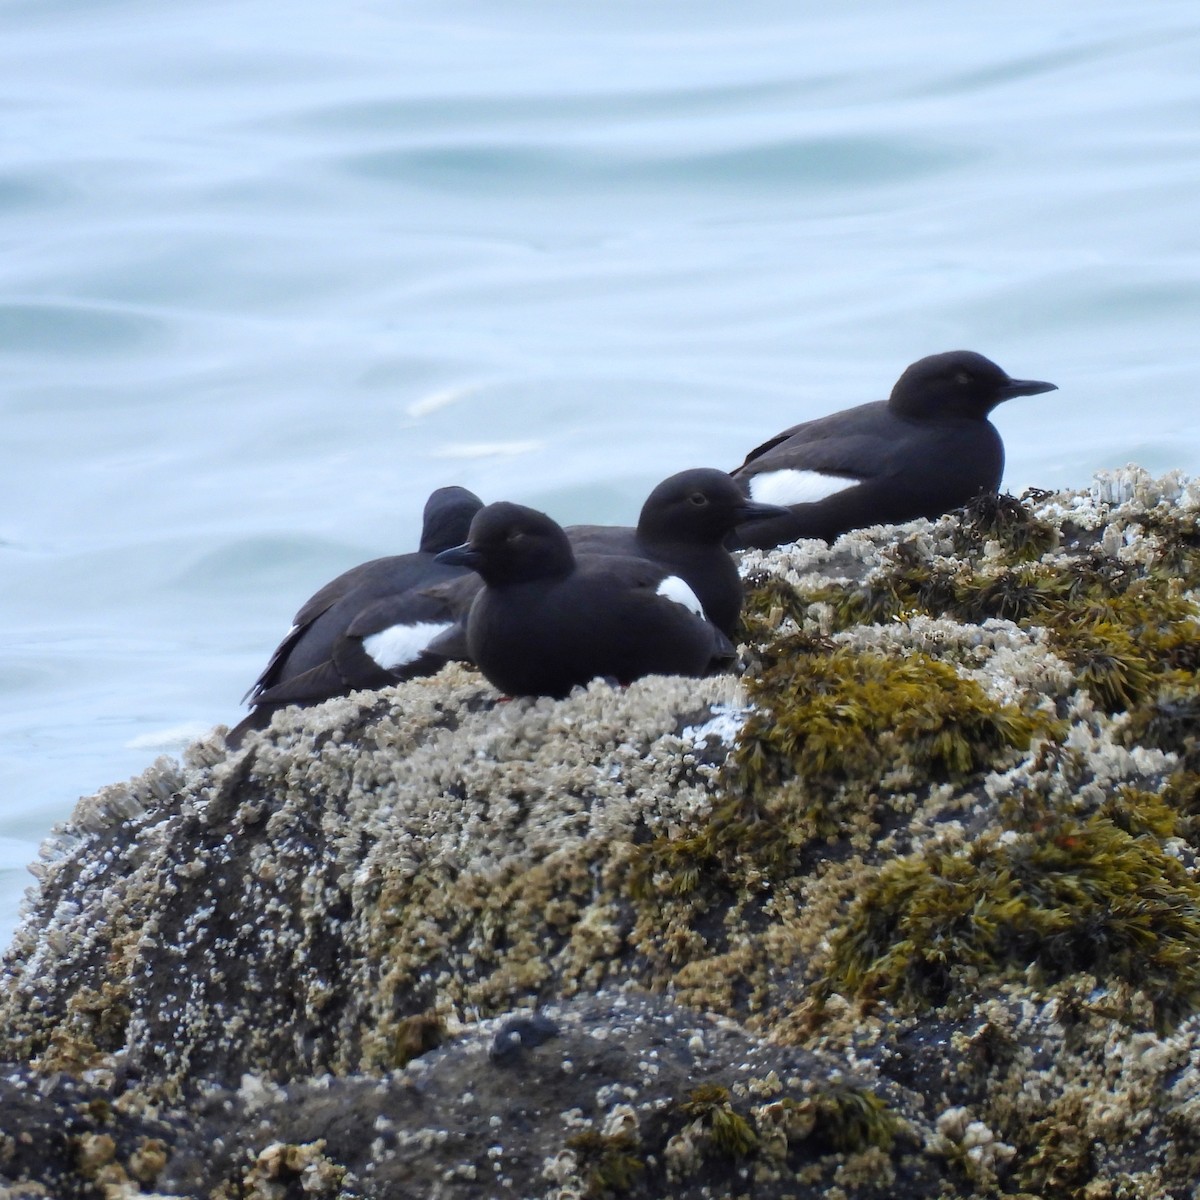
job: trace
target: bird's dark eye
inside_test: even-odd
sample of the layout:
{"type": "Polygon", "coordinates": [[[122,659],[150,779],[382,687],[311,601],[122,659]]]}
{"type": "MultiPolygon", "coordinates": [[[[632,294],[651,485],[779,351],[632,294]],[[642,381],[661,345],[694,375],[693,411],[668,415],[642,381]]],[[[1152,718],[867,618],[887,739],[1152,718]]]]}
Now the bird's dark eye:
{"type": "Polygon", "coordinates": [[[510,545],[519,543],[525,539],[526,535],[522,530],[516,529],[508,531],[506,540],[510,545]]]}
{"type": "Polygon", "coordinates": [[[966,386],[974,383],[974,377],[968,371],[958,371],[954,377],[954,382],[961,386],[966,386]]]}
{"type": "Polygon", "coordinates": [[[689,497],[689,502],[696,507],[707,505],[708,501],[707,497],[702,493],[696,492],[698,493],[692,493],[689,497]]]}

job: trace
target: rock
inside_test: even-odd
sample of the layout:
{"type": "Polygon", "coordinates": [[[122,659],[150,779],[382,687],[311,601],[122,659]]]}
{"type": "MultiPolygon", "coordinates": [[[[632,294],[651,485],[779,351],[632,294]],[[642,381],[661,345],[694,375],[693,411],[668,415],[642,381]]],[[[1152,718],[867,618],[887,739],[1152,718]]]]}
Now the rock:
{"type": "Polygon", "coordinates": [[[278,715],[270,731],[230,755],[218,734],[85,801],[45,845],[24,921],[6,958],[0,1013],[0,1178],[20,1194],[99,1195],[552,1197],[585,1196],[1190,1196],[1200,1169],[1200,885],[1195,877],[1199,811],[1200,487],[1128,468],[1079,493],[985,500],[956,516],[749,556],[744,679],[646,679],[622,691],[597,683],[561,702],[500,699],[465,669],[278,715]]]}

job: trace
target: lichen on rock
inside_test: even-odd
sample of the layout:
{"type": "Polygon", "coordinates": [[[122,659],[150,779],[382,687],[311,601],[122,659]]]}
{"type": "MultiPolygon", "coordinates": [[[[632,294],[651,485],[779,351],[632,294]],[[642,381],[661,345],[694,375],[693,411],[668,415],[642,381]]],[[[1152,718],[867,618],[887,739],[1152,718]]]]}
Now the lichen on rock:
{"type": "Polygon", "coordinates": [[[393,1196],[403,1180],[426,1196],[626,1196],[1190,1196],[1200,1172],[1200,883],[1197,879],[1200,686],[1200,485],[1126,469],[1080,492],[985,499],[959,515],[748,555],[743,678],[647,679],[621,691],[598,682],[564,700],[504,701],[467,669],[277,715],[271,730],[230,755],[218,734],[86,800],[45,845],[24,924],[7,956],[0,1009],[1,1101],[61,1132],[26,1145],[0,1144],[0,1179],[66,1193],[393,1196]]]}

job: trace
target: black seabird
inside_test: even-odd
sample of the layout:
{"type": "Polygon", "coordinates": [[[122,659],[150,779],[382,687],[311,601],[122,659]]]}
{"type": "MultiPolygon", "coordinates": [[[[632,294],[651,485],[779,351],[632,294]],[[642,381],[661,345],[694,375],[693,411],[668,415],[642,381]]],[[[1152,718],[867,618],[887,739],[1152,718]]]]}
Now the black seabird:
{"type": "Polygon", "coordinates": [[[987,415],[1004,400],[1056,390],[1051,382],[1011,379],[1000,367],[976,352],[954,351],[923,358],[905,369],[887,401],[862,405],[792,427],[756,448],[732,474],[756,501],[788,506],[791,515],[739,527],[729,544],[739,547],[770,547],[803,538],[832,540],[851,529],[939,516],[999,487],[1004,467],[1003,441],[987,415]]]}
{"type": "MultiPolygon", "coordinates": [[[[575,554],[624,555],[647,559],[677,573],[697,595],[709,620],[729,638],[735,637],[743,596],[741,577],[725,542],[736,527],[768,519],[789,518],[788,509],[751,501],[727,472],[709,468],[696,468],[674,474],[654,487],[641,508],[637,526],[573,525],[565,530],[575,554]]],[[[474,574],[434,590],[445,596],[463,621],[482,582],[474,574]]],[[[452,657],[467,658],[465,635],[457,645],[439,637],[439,646],[452,657]]]]}
{"type": "Polygon", "coordinates": [[[729,638],[734,638],[742,604],[743,590],[736,563],[723,543],[738,525],[753,525],[764,519],[787,519],[787,511],[776,505],[759,503],[747,497],[728,473],[710,468],[696,468],[674,474],[655,487],[642,506],[636,528],[613,526],[579,525],[567,527],[566,532],[576,554],[622,554],[648,559],[677,573],[697,595],[709,620],[729,638]]]}
{"type": "Polygon", "coordinates": [[[698,599],[684,580],[664,567],[644,559],[615,555],[576,557],[564,530],[546,515],[523,506],[505,502],[487,506],[473,519],[467,543],[437,555],[437,562],[476,569],[485,583],[473,602],[466,623],[467,651],[489,682],[510,695],[566,696],[572,688],[601,676],[625,684],[649,674],[705,675],[733,660],[733,645],[704,615],[698,599]]]}
{"type": "Polygon", "coordinates": [[[379,688],[405,679],[436,672],[446,659],[425,654],[427,643],[453,625],[454,617],[446,602],[423,590],[467,573],[462,569],[435,561],[437,553],[462,542],[483,501],[463,487],[444,487],[433,492],[425,505],[419,551],[371,560],[348,570],[320,589],[296,614],[292,626],[245,697],[254,710],[228,733],[226,743],[235,748],[249,730],[265,728],[275,710],[290,704],[312,704],[356,690],[379,688]]]}

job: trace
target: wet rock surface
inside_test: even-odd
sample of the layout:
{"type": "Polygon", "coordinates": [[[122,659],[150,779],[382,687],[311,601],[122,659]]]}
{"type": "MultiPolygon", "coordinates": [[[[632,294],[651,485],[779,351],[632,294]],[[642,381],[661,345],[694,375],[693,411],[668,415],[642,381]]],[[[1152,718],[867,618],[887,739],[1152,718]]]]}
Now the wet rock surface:
{"type": "Polygon", "coordinates": [[[644,680],[621,692],[598,682],[563,701],[506,701],[466,669],[285,714],[234,754],[216,736],[84,801],[45,846],[24,923],[6,957],[0,1023],[0,1177],[17,1195],[392,1196],[1192,1196],[1200,1164],[1200,885],[1198,881],[1200,488],[1127,469],[1076,493],[979,504],[962,515],[749,556],[744,678],[644,680]]]}
{"type": "Polygon", "coordinates": [[[18,1072],[0,1082],[0,1103],[34,1135],[15,1139],[5,1167],[11,1178],[36,1176],[56,1195],[88,1195],[152,1184],[154,1193],[176,1195],[358,1195],[480,1197],[507,1194],[603,1195],[607,1192],[691,1196],[734,1194],[755,1187],[765,1160],[812,1176],[802,1194],[821,1195],[846,1168],[846,1146],[888,1178],[887,1194],[927,1194],[934,1182],[916,1130],[897,1115],[911,1099],[893,1086],[876,1092],[838,1066],[800,1049],[762,1042],[728,1020],[680,1009],[662,997],[613,993],[563,1002],[537,1014],[540,1033],[526,1046],[495,1054],[496,1039],[529,1016],[479,1022],[401,1070],[373,1077],[328,1075],[278,1085],[248,1074],[237,1089],[207,1087],[186,1106],[160,1105],[148,1116],[129,1097],[112,1102],[111,1090],[68,1079],[18,1072]]]}

